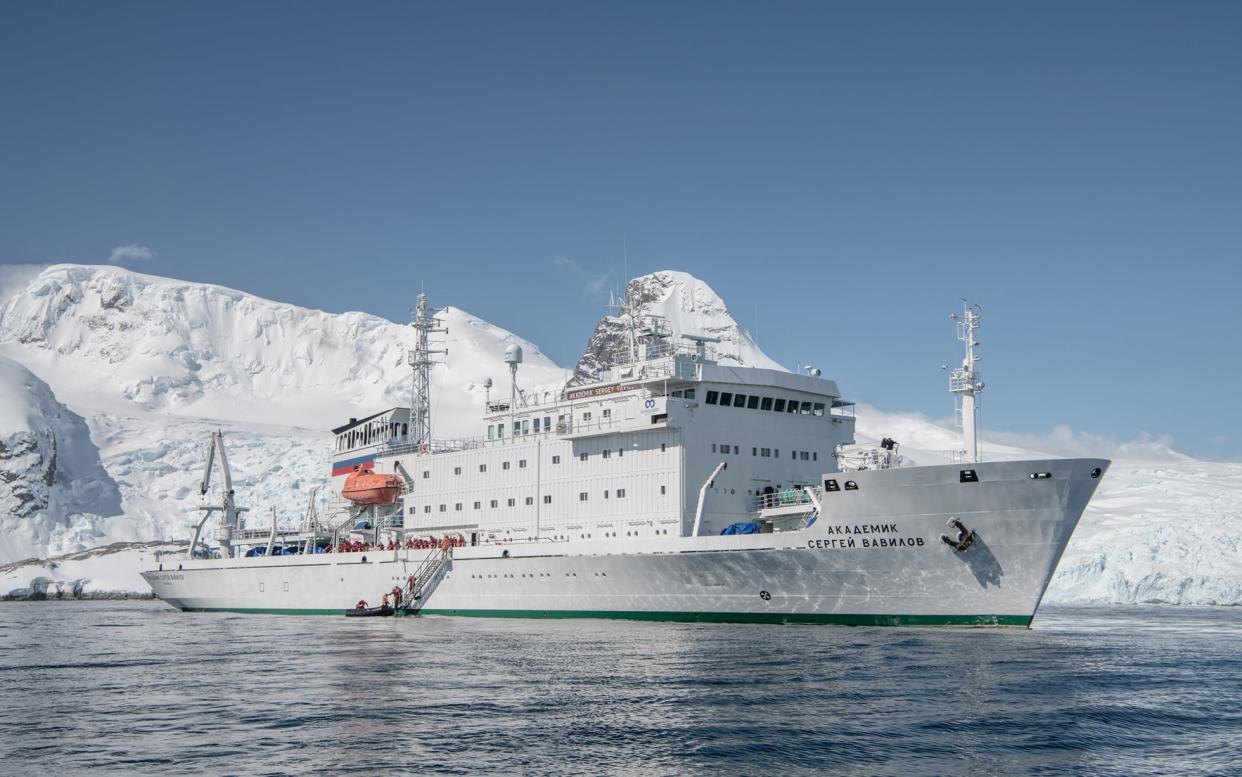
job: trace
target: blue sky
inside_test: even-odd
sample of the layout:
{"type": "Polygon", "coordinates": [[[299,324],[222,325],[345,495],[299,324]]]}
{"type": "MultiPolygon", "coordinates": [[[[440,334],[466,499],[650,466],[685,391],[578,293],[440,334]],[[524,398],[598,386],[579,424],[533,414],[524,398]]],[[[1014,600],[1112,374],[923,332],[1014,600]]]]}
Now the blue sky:
{"type": "Polygon", "coordinates": [[[156,274],[225,284],[277,299],[335,311],[360,309],[402,321],[421,282],[439,303],[455,304],[532,339],[562,364],[574,361],[621,270],[624,239],[632,274],[669,267],[707,279],[778,361],[817,363],[859,402],[943,417],[952,407],[939,366],[958,354],[946,316],[964,295],[984,306],[985,427],[1040,434],[1057,425],[1124,440],[1143,433],[1171,436],[1177,449],[1211,457],[1242,457],[1240,255],[1242,226],[1242,3],[955,3],[377,3],[11,2],[0,4],[0,263],[107,262],[116,246],[143,246],[117,261],[156,274]]]}

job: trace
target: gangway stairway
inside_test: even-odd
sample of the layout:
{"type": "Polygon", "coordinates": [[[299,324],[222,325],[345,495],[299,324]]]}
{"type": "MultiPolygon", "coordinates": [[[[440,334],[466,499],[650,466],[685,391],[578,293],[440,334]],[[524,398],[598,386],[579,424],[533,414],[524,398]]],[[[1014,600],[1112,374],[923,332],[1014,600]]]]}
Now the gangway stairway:
{"type": "Polygon", "coordinates": [[[402,608],[406,614],[415,614],[421,609],[423,600],[434,588],[447,570],[451,559],[451,547],[444,547],[433,550],[421,563],[402,590],[402,608]]]}

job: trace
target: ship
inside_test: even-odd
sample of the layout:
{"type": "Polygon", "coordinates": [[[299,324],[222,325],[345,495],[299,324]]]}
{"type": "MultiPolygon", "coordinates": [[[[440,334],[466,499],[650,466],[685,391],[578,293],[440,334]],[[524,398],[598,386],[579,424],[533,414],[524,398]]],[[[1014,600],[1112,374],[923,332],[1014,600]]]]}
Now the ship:
{"type": "Polygon", "coordinates": [[[430,368],[444,352],[435,342],[442,329],[422,293],[412,323],[410,402],[333,428],[330,494],[324,508],[313,493],[300,525],[252,527],[237,504],[221,433],[211,435],[200,490],[206,499],[214,474],[219,501],[205,505],[188,550],[142,573],[157,597],[182,611],[338,615],[354,609],[432,616],[587,618],[744,623],[1029,627],[1059,560],[1110,461],[1086,457],[984,462],[978,421],[980,308],[968,305],[952,317],[965,350],[963,362],[948,373],[963,444],[940,464],[911,464],[890,437],[873,446],[856,443],[854,403],[843,398],[837,383],[809,366],[793,372],[721,363],[712,337],[675,334],[660,316],[646,315],[629,295],[619,303],[627,343],[616,363],[568,382],[556,392],[524,392],[520,386],[521,347],[506,347],[510,396],[493,400],[489,378],[475,437],[433,439],[430,368]],[[213,542],[203,528],[214,519],[213,542]]]}

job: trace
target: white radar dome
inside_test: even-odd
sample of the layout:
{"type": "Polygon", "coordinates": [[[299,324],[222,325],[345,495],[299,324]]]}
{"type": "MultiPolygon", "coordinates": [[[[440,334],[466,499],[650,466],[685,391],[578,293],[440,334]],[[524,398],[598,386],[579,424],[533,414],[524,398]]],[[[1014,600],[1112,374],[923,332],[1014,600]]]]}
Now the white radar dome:
{"type": "Polygon", "coordinates": [[[523,352],[521,347],[516,344],[510,344],[505,347],[504,354],[504,362],[511,364],[518,364],[523,362],[523,352]]]}

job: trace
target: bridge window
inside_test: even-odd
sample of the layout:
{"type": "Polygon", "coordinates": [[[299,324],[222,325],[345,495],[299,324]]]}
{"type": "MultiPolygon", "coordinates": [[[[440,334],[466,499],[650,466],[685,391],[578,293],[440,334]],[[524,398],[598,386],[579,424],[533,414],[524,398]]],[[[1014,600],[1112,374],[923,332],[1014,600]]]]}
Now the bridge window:
{"type": "Polygon", "coordinates": [[[808,401],[803,401],[805,402],[801,402],[801,411],[800,411],[802,415],[810,415],[812,411],[812,403],[808,401]]]}
{"type": "Polygon", "coordinates": [[[711,405],[716,405],[719,397],[719,391],[710,390],[706,392],[705,403],[711,405]]]}
{"type": "Polygon", "coordinates": [[[730,406],[732,403],[733,396],[731,392],[722,392],[720,396],[720,406],[730,406]]]}
{"type": "Polygon", "coordinates": [[[772,411],[773,399],[765,396],[761,398],[761,402],[760,409],[766,411],[772,411]]]}
{"type": "Polygon", "coordinates": [[[747,400],[747,396],[743,394],[736,394],[734,397],[733,406],[736,408],[741,408],[745,407],[747,400]]]}
{"type": "Polygon", "coordinates": [[[778,398],[774,400],[773,412],[780,413],[785,411],[786,400],[782,398],[778,398]]]}
{"type": "Polygon", "coordinates": [[[825,409],[825,403],[814,403],[813,408],[813,415],[818,416],[823,416],[825,409]]]}
{"type": "Polygon", "coordinates": [[[757,395],[750,395],[747,400],[747,409],[758,409],[759,405],[760,397],[757,395]]]}
{"type": "Polygon", "coordinates": [[[693,388],[689,388],[684,391],[684,397],[689,400],[694,400],[696,395],[696,390],[693,388]]]}

